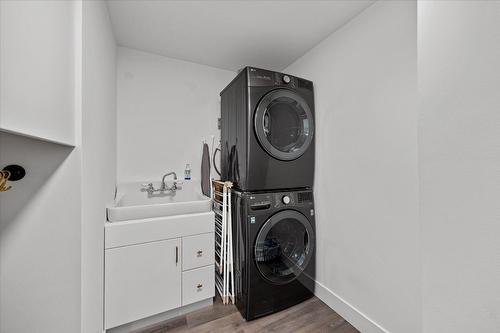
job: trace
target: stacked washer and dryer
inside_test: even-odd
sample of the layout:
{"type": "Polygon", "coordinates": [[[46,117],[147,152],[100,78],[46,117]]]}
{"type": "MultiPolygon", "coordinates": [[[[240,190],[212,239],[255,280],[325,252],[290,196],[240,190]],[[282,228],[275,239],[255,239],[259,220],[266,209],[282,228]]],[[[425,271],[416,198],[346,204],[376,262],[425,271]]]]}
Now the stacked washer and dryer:
{"type": "Polygon", "coordinates": [[[315,268],[315,227],[313,194],[314,164],[314,108],[313,85],[311,81],[281,73],[246,66],[221,93],[221,179],[233,182],[232,216],[235,289],[237,307],[245,319],[249,320],[282,310],[310,298],[314,292],[315,268]]]}

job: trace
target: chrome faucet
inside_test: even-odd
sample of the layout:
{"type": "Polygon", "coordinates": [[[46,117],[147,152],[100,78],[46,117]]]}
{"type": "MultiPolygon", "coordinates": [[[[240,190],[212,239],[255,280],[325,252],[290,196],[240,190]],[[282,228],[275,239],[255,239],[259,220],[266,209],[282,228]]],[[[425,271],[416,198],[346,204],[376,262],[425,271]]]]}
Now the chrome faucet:
{"type": "Polygon", "coordinates": [[[177,176],[175,172],[169,172],[162,177],[162,180],[159,189],[155,189],[152,183],[146,184],[142,184],[142,188],[150,195],[152,195],[156,192],[162,192],[169,191],[174,192],[178,189],[177,184],[177,176]],[[166,185],[165,178],[170,175],[173,175],[174,182],[173,182],[172,186],[169,187],[166,185]]]}
{"type": "Polygon", "coordinates": [[[162,177],[162,183],[161,181],[160,191],[164,191],[168,190],[171,191],[175,191],[177,188],[177,176],[175,172],[169,172],[162,177]],[[167,187],[165,182],[165,178],[170,175],[174,175],[173,176],[174,181],[172,186],[171,187],[167,187]]]}

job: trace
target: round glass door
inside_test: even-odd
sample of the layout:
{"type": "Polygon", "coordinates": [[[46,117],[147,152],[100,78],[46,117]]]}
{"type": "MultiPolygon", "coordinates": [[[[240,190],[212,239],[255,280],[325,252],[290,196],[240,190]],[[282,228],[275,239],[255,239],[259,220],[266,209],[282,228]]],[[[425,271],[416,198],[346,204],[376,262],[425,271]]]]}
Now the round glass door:
{"type": "Polygon", "coordinates": [[[257,107],[255,115],[255,129],[258,140],[264,149],[272,156],[281,160],[292,160],[301,156],[308,148],[313,138],[314,126],[313,117],[310,109],[306,101],[301,97],[292,91],[285,89],[278,89],[272,91],[263,97],[257,107]]]}
{"type": "Polygon", "coordinates": [[[314,247],[314,235],[313,230],[309,222],[305,216],[298,212],[293,210],[288,210],[277,213],[268,219],[259,232],[256,241],[254,251],[256,265],[263,276],[272,283],[281,284],[287,283],[293,280],[302,273],[311,259],[314,247]]]}

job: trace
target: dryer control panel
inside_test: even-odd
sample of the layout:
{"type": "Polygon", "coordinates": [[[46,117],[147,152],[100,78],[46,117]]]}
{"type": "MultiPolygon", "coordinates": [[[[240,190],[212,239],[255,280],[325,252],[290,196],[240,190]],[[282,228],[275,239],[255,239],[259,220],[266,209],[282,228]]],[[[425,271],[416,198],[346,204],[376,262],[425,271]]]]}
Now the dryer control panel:
{"type": "MultiPolygon", "coordinates": [[[[256,87],[260,86],[264,86],[268,87],[270,86],[294,88],[303,87],[309,87],[309,86],[303,82],[311,82],[287,74],[276,72],[266,70],[252,67],[248,67],[248,85],[256,87]]],[[[309,88],[312,89],[312,82],[309,88]]]]}

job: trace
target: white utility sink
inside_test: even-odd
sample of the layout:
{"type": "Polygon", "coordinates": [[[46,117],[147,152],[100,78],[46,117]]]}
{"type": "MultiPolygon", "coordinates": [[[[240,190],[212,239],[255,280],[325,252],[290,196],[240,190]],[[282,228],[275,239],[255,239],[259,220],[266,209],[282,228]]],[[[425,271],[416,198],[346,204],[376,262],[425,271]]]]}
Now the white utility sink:
{"type": "MultiPolygon", "coordinates": [[[[150,195],[142,189],[141,184],[149,182],[140,182],[122,183],[117,186],[117,192],[114,205],[107,208],[108,222],[125,221],[188,214],[202,213],[211,211],[211,198],[205,196],[201,194],[200,181],[191,180],[189,181],[179,181],[179,188],[174,192],[157,193],[150,195]]],[[[160,184],[157,182],[153,184],[155,188],[159,188],[160,184]]],[[[170,186],[172,181],[166,183],[170,186]]]]}

